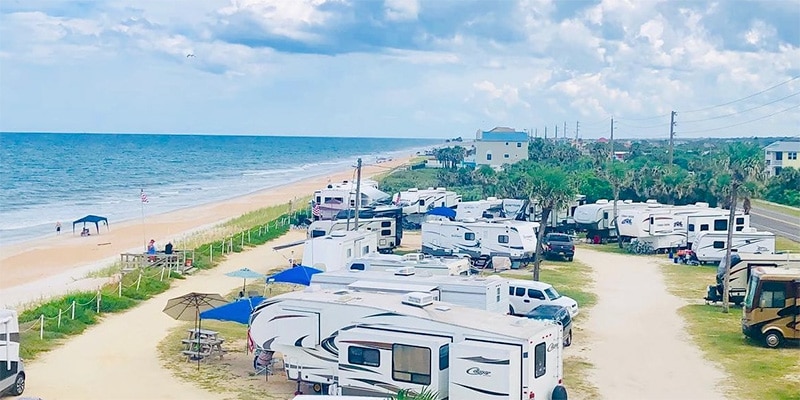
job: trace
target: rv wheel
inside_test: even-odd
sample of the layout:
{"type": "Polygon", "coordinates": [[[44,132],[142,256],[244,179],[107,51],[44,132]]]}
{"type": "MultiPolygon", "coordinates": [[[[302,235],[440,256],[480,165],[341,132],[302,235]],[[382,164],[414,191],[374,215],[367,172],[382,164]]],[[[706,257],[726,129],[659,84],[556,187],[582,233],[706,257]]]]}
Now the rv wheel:
{"type": "Polygon", "coordinates": [[[551,398],[553,400],[566,400],[568,399],[568,395],[565,387],[561,385],[557,385],[554,389],[552,393],[551,398]]]}
{"type": "Polygon", "coordinates": [[[775,348],[779,347],[782,343],[783,339],[782,335],[776,331],[771,331],[765,334],[764,339],[766,346],[770,348],[775,348]]]}
{"type": "Polygon", "coordinates": [[[564,341],[564,347],[567,347],[571,345],[572,339],[572,332],[571,329],[564,341]]]}
{"type": "Polygon", "coordinates": [[[513,306],[509,306],[509,314],[511,315],[515,315],[515,312],[513,306]]]}
{"type": "Polygon", "coordinates": [[[19,373],[10,391],[10,393],[14,396],[18,396],[22,394],[23,394],[25,386],[25,377],[24,373],[19,373]]]}

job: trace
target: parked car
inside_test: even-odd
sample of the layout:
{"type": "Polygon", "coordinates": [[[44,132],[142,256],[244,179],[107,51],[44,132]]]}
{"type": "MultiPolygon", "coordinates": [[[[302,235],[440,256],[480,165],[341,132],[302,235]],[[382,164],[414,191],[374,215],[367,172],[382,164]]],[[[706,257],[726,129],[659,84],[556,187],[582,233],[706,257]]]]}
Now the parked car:
{"type": "Polygon", "coordinates": [[[537,306],[543,304],[548,304],[562,306],[567,308],[573,318],[579,313],[578,303],[570,297],[560,295],[553,286],[545,282],[515,279],[508,279],[509,291],[509,314],[522,316],[526,315],[537,306]]]}
{"type": "Polygon", "coordinates": [[[552,258],[563,258],[569,261],[572,261],[575,253],[575,246],[571,236],[560,233],[548,233],[543,239],[543,254],[545,259],[552,258]]]}
{"type": "Polygon", "coordinates": [[[544,304],[536,307],[530,312],[526,316],[531,319],[544,320],[552,320],[557,322],[563,326],[563,343],[564,347],[570,346],[572,341],[572,319],[567,308],[562,306],[556,305],[544,304]]]}

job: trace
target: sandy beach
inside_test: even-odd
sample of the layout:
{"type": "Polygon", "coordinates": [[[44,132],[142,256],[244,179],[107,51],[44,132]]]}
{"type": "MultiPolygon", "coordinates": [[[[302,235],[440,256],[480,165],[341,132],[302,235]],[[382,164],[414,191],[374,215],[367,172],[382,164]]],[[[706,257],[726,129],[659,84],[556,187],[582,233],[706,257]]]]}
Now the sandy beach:
{"type": "MultiPolygon", "coordinates": [[[[22,304],[75,290],[91,290],[104,283],[105,279],[86,279],[87,273],[106,267],[118,259],[120,253],[144,251],[146,240],[155,239],[160,249],[170,240],[174,241],[184,235],[264,207],[288,203],[294,199],[308,196],[328,183],[352,179],[352,170],[348,169],[265,190],[228,200],[158,215],[147,216],[144,225],[137,220],[118,223],[111,221],[109,231],[102,227],[99,235],[82,237],[77,233],[73,235],[71,227],[65,226],[62,234],[39,240],[4,246],[0,250],[0,306],[15,308],[22,304]]],[[[408,162],[409,158],[399,158],[376,165],[368,165],[362,168],[362,175],[366,178],[382,173],[408,162]]]]}

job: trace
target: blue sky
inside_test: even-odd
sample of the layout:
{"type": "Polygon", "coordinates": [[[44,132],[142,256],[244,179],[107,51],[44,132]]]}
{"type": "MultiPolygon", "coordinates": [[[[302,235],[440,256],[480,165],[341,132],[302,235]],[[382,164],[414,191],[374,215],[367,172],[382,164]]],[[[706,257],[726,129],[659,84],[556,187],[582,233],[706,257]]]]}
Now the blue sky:
{"type": "Polygon", "coordinates": [[[571,1],[527,0],[299,0],[53,1],[3,0],[0,4],[0,131],[189,133],[419,137],[473,137],[475,131],[503,125],[553,134],[555,127],[573,137],[578,120],[580,137],[593,138],[608,136],[611,116],[616,118],[616,137],[643,138],[668,137],[670,111],[677,111],[676,137],[793,136],[800,134],[800,77],[800,46],[800,1],[643,1],[633,0],[571,1]],[[778,84],[771,90],[740,100],[778,84]]]}

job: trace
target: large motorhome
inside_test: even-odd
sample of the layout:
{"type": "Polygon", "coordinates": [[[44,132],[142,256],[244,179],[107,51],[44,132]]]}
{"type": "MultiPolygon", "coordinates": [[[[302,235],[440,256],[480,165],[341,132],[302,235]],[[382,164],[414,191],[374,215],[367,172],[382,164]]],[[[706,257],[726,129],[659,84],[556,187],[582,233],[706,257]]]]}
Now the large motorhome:
{"type": "Polygon", "coordinates": [[[405,191],[400,192],[395,195],[394,204],[402,208],[405,220],[409,227],[419,229],[424,218],[426,212],[436,207],[442,207],[455,208],[461,201],[461,196],[455,192],[449,191],[442,187],[436,188],[431,187],[426,189],[411,188],[405,191]]]}
{"type": "Polygon", "coordinates": [[[561,327],[554,323],[521,318],[433,301],[430,295],[418,293],[401,296],[380,294],[317,290],[282,294],[266,300],[254,310],[251,316],[249,336],[259,349],[282,353],[287,379],[320,385],[320,391],[332,394],[385,397],[406,389],[418,390],[423,386],[437,394],[436,399],[552,399],[557,392],[558,398],[566,398],[566,391],[561,384],[563,373],[563,343],[561,327]]]}
{"type": "Polygon", "coordinates": [[[506,314],[509,310],[508,281],[497,277],[482,277],[478,276],[460,277],[424,274],[416,271],[412,266],[394,272],[378,271],[339,271],[319,273],[312,276],[311,283],[324,289],[338,290],[345,289],[351,289],[360,291],[397,293],[422,292],[430,294],[437,300],[472,308],[506,314]]]}
{"type": "MultiPolygon", "coordinates": [[[[742,253],[750,253],[771,254],[775,252],[775,236],[773,232],[760,231],[756,231],[753,227],[740,232],[733,232],[731,247],[742,253]]],[[[692,250],[700,263],[714,262],[718,262],[725,257],[727,245],[727,232],[701,232],[696,238],[692,246],[692,250]]]]}
{"type": "MultiPolygon", "coordinates": [[[[766,254],[740,253],[737,251],[730,273],[729,288],[729,300],[735,304],[739,304],[744,300],[748,282],[754,268],[763,267],[783,268],[800,270],[800,255],[796,254],[766,254]]],[[[716,276],[716,284],[708,286],[707,294],[704,299],[708,302],[721,302],[723,299],[723,281],[726,267],[726,263],[719,263],[716,276]]]]}
{"type": "Polygon", "coordinates": [[[334,231],[329,235],[312,238],[305,241],[302,260],[303,265],[326,271],[342,270],[350,261],[376,251],[378,246],[377,231],[334,231]]]}
{"type": "Polygon", "coordinates": [[[535,222],[512,220],[468,220],[460,221],[438,220],[428,220],[422,224],[422,253],[438,256],[442,256],[463,254],[475,258],[486,256],[492,257],[497,256],[507,257],[514,263],[532,260],[535,256],[536,242],[536,235],[540,224],[535,222]]]}
{"type": "MultiPolygon", "coordinates": [[[[340,211],[355,207],[356,203],[356,182],[344,181],[339,183],[330,183],[323,189],[315,191],[313,197],[315,204],[319,206],[319,210],[321,214],[320,219],[333,219],[336,214],[340,211]]],[[[377,189],[378,183],[371,180],[361,180],[360,189],[360,194],[361,200],[359,207],[366,207],[372,204],[389,198],[389,195],[377,189]]]]}
{"type": "MultiPolygon", "coordinates": [[[[617,235],[616,228],[616,223],[613,216],[614,200],[599,199],[594,203],[581,205],[576,207],[573,216],[578,230],[586,231],[587,238],[593,238],[597,237],[602,241],[616,239],[617,235]]],[[[617,211],[619,215],[625,211],[640,208],[645,208],[653,204],[657,204],[656,200],[649,200],[645,203],[637,203],[630,200],[621,200],[617,202],[617,211]]]]}
{"type": "Polygon", "coordinates": [[[395,218],[360,218],[358,221],[358,227],[355,226],[355,219],[320,220],[312,222],[308,229],[308,238],[312,238],[329,235],[333,232],[338,231],[346,231],[359,229],[373,231],[377,233],[378,239],[377,251],[383,253],[391,253],[394,249],[400,245],[400,240],[402,229],[399,236],[395,218]]]}
{"type": "Polygon", "coordinates": [[[0,309],[0,398],[5,394],[9,394],[13,396],[18,396],[24,393],[26,376],[22,359],[20,357],[20,334],[17,314],[14,310],[4,309],[0,309]]]}
{"type": "Polygon", "coordinates": [[[743,309],[742,330],[746,336],[762,340],[767,347],[774,348],[778,347],[786,340],[800,340],[800,269],[787,269],[763,267],[759,267],[754,269],[749,281],[743,309]]]}
{"type": "Polygon", "coordinates": [[[364,257],[352,260],[347,266],[346,270],[379,271],[396,272],[404,268],[413,267],[415,271],[437,275],[468,275],[470,272],[470,264],[468,259],[464,257],[435,257],[427,256],[421,253],[414,253],[402,255],[392,255],[371,253],[364,257]]]}

